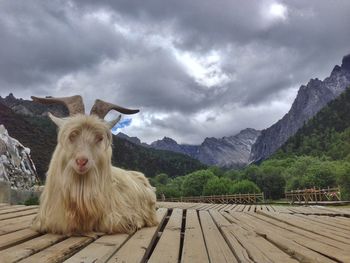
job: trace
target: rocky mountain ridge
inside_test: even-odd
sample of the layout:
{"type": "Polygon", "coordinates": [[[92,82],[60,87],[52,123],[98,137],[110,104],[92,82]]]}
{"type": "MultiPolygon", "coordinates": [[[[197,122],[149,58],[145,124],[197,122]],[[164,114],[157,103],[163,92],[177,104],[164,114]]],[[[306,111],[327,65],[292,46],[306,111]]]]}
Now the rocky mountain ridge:
{"type": "Polygon", "coordinates": [[[260,131],[251,128],[247,128],[235,135],[221,138],[210,137],[205,139],[201,145],[193,145],[179,144],[173,139],[166,137],[160,140],[151,143],[150,147],[157,149],[167,150],[182,153],[197,159],[203,163],[209,165],[215,165],[226,168],[242,168],[248,163],[252,146],[260,134],[260,131]]]}
{"type": "Polygon", "coordinates": [[[259,162],[269,157],[279,148],[306,123],[309,119],[317,114],[329,102],[336,98],[350,86],[350,55],[343,57],[341,66],[336,65],[329,76],[322,81],[318,79],[311,79],[307,85],[302,85],[299,90],[290,110],[282,119],[278,121],[270,127],[262,131],[261,134],[253,146],[249,162],[259,162]]]}

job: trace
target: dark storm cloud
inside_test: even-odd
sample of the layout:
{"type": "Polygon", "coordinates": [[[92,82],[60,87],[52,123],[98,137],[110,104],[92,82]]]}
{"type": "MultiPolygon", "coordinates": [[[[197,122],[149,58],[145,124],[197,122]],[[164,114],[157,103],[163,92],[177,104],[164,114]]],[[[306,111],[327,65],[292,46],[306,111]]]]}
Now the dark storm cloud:
{"type": "Polygon", "coordinates": [[[0,1],[0,77],[1,95],[11,92],[18,96],[27,97],[31,94],[61,96],[74,93],[81,93],[90,107],[96,97],[128,106],[142,108],[141,112],[126,129],[132,135],[137,135],[148,141],[164,136],[170,136],[185,142],[199,142],[206,136],[219,136],[230,135],[246,127],[265,128],[283,116],[289,108],[299,86],[313,77],[323,78],[328,76],[333,66],[340,63],[341,57],[350,52],[350,1],[289,1],[267,0],[237,1],[228,0],[220,1],[186,0],[168,1],[156,0],[138,1],[134,0],[112,1],[65,1],[61,0],[47,1],[14,1],[0,1]]]}
{"type": "Polygon", "coordinates": [[[0,4],[0,34],[1,38],[0,57],[0,78],[3,86],[8,85],[23,85],[23,87],[30,85],[48,83],[51,79],[71,72],[78,71],[96,64],[102,59],[106,57],[116,57],[118,54],[118,48],[120,40],[113,30],[108,26],[90,19],[77,11],[78,10],[71,9],[66,5],[61,5],[59,1],[2,1],[0,4]]]}
{"type": "MultiPolygon", "coordinates": [[[[317,0],[309,1],[262,1],[258,0],[248,1],[205,1],[199,0],[187,1],[183,0],[173,1],[152,0],[148,1],[76,1],[87,8],[95,8],[102,5],[107,9],[111,9],[129,19],[145,25],[165,24],[172,30],[168,33],[174,35],[174,44],[179,48],[201,53],[213,49],[222,49],[229,59],[235,60],[236,53],[227,51],[227,46],[233,46],[233,49],[240,49],[244,47],[254,45],[253,55],[250,59],[253,65],[261,55],[264,59],[261,66],[274,68],[276,74],[285,79],[288,74],[293,72],[294,80],[279,80],[275,83],[267,83],[266,87],[261,86],[259,92],[255,93],[255,88],[246,97],[248,101],[256,101],[255,95],[261,97],[259,93],[265,93],[265,97],[296,83],[300,84],[312,77],[323,77],[327,75],[335,63],[339,63],[342,56],[350,52],[350,18],[348,14],[350,7],[350,1],[321,1],[317,0]],[[285,21],[278,21],[278,18],[268,17],[268,8],[271,4],[280,2],[287,8],[285,21]],[[284,56],[277,56],[273,54],[284,48],[284,56]],[[289,85],[278,86],[282,82],[289,85]],[[268,54],[263,54],[268,49],[268,54]],[[276,64],[279,68],[275,69],[276,64]]],[[[261,82],[261,79],[251,75],[258,75],[257,71],[252,71],[250,78],[254,81],[261,82]]],[[[239,64],[232,68],[225,68],[229,72],[235,71],[239,64]]]]}

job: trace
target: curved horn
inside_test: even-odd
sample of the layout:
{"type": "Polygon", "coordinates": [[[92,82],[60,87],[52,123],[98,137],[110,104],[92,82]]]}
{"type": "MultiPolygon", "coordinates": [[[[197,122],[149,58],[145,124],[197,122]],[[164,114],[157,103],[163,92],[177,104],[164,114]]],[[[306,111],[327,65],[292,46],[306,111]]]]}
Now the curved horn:
{"type": "Polygon", "coordinates": [[[121,113],[128,114],[134,114],[139,112],[139,110],[138,109],[134,110],[133,109],[129,109],[113,104],[97,99],[94,104],[90,112],[90,115],[96,114],[99,118],[104,119],[108,112],[112,110],[112,109],[117,111],[121,113]]]}
{"type": "Polygon", "coordinates": [[[76,114],[85,114],[84,104],[81,96],[79,95],[74,95],[76,96],[66,97],[54,98],[54,97],[38,98],[40,97],[31,96],[32,100],[39,103],[44,104],[54,104],[56,103],[61,104],[66,106],[69,112],[70,116],[76,114]]]}

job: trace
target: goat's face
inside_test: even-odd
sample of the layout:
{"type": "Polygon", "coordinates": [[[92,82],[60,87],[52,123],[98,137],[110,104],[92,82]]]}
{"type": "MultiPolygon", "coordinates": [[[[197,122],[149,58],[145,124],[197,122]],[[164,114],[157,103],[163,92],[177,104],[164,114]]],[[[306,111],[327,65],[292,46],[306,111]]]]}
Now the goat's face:
{"type": "Polygon", "coordinates": [[[111,140],[112,138],[109,124],[103,120],[95,116],[88,116],[79,114],[72,117],[61,119],[51,116],[49,117],[59,126],[58,143],[62,150],[62,157],[64,169],[73,169],[76,174],[82,175],[86,174],[93,169],[103,166],[103,163],[106,159],[111,158],[111,140]]]}

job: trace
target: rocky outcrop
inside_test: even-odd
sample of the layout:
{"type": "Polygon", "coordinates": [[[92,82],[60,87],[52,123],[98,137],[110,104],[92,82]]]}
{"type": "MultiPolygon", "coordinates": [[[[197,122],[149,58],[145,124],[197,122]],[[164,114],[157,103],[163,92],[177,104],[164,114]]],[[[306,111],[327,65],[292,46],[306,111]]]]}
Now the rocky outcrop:
{"type": "Polygon", "coordinates": [[[30,149],[24,146],[17,140],[9,136],[9,135],[6,129],[3,125],[0,125],[0,180],[11,183],[11,188],[16,189],[23,189],[30,190],[34,185],[39,183],[35,167],[30,155],[30,149]]]}
{"type": "Polygon", "coordinates": [[[330,101],[339,96],[346,88],[350,86],[350,55],[343,57],[341,66],[336,65],[331,73],[331,75],[322,81],[318,79],[311,79],[307,85],[302,85],[299,90],[296,98],[289,112],[280,120],[270,127],[262,131],[260,136],[253,146],[250,158],[250,162],[258,162],[267,158],[271,155],[288,140],[288,138],[295,134],[299,128],[325,106],[330,101]]]}

